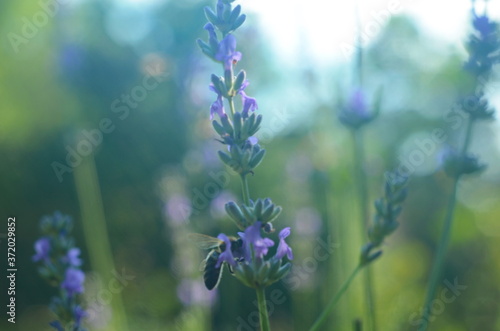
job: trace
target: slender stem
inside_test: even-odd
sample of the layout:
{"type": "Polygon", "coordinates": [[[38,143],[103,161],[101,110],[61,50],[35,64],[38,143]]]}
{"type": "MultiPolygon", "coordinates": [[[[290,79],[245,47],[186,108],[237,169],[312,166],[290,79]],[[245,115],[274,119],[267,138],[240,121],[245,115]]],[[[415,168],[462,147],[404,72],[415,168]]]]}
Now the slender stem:
{"type": "Polygon", "coordinates": [[[351,283],[358,273],[361,270],[362,266],[358,265],[354,270],[349,277],[343,284],[339,290],[325,308],[313,325],[308,331],[313,331],[318,330],[321,325],[326,321],[328,316],[336,305],[339,300],[349,287],[351,283]]]}
{"type": "MultiPolygon", "coordinates": [[[[101,190],[99,185],[98,176],[93,155],[90,155],[83,159],[81,165],[74,168],[74,180],[81,212],[82,226],[88,250],[91,269],[99,273],[103,280],[102,284],[108,284],[113,278],[113,274],[115,267],[111,246],[109,239],[104,210],[101,195],[101,190]]],[[[113,294],[110,306],[113,316],[106,330],[112,331],[128,331],[127,318],[121,293],[119,291],[113,294]]]]}
{"type": "Polygon", "coordinates": [[[250,199],[248,181],[246,175],[241,175],[242,187],[242,191],[243,201],[248,207],[250,204],[250,199]]]}
{"type": "MultiPolygon", "coordinates": [[[[368,217],[368,188],[366,174],[363,167],[365,162],[364,149],[364,143],[361,131],[357,130],[353,132],[355,165],[357,177],[360,215],[360,227],[361,243],[363,243],[365,239],[365,235],[368,217]]],[[[367,266],[364,275],[364,281],[365,301],[368,318],[368,325],[372,331],[377,331],[376,324],[375,306],[374,302],[375,298],[372,277],[372,270],[370,266],[367,266]]]]}
{"type": "Polygon", "coordinates": [[[265,292],[264,288],[262,287],[257,287],[256,289],[258,305],[260,320],[261,331],[271,331],[270,326],[268,313],[266,305],[265,292]]]}
{"type": "MultiPolygon", "coordinates": [[[[444,265],[444,261],[447,249],[449,244],[453,222],[456,203],[456,199],[460,177],[460,175],[454,176],[453,187],[448,204],[444,225],[431,272],[425,302],[423,316],[424,323],[419,329],[419,331],[425,331],[428,327],[428,323],[431,313],[431,304],[435,297],[437,289],[444,265]]],[[[466,154],[471,140],[472,134],[473,120],[469,119],[466,131],[463,147],[461,153],[462,157],[466,154]]]]}
{"type": "Polygon", "coordinates": [[[234,104],[233,97],[229,97],[231,98],[228,98],[228,102],[230,107],[231,117],[232,119],[234,116],[235,112],[235,108],[234,104]]]}

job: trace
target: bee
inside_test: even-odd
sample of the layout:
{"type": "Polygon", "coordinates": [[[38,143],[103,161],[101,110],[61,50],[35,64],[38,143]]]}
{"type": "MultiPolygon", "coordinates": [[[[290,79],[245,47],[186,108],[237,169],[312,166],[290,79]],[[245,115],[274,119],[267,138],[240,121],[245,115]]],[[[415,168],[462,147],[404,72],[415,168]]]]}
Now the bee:
{"type": "MultiPolygon", "coordinates": [[[[200,248],[206,250],[211,250],[204,261],[204,282],[207,289],[211,290],[217,287],[222,275],[223,264],[218,267],[216,267],[217,262],[220,255],[226,248],[225,242],[217,238],[206,235],[194,233],[189,234],[189,239],[195,243],[200,248]]],[[[233,254],[238,261],[242,260],[242,255],[243,242],[241,238],[232,237],[228,237],[231,242],[231,250],[233,254]]],[[[231,266],[228,267],[231,273],[233,272],[231,266]]]]}

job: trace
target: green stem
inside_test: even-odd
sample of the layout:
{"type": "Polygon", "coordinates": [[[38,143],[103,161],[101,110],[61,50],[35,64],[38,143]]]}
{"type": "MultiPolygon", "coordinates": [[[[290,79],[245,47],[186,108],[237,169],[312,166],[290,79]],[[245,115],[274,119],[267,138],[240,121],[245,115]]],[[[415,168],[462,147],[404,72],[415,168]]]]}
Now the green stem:
{"type": "Polygon", "coordinates": [[[234,116],[235,112],[235,108],[234,104],[233,97],[229,97],[231,98],[228,98],[228,102],[230,107],[231,117],[232,119],[234,116]]]}
{"type": "MultiPolygon", "coordinates": [[[[453,187],[448,204],[444,225],[431,272],[425,301],[423,317],[424,323],[419,329],[419,331],[425,331],[428,327],[428,323],[431,313],[431,304],[435,297],[440,278],[443,270],[445,255],[447,251],[451,235],[451,231],[453,223],[456,200],[460,175],[454,177],[453,187]]],[[[473,120],[469,119],[466,131],[463,147],[461,153],[462,157],[466,154],[471,140],[472,134],[473,120]]]]}
{"type": "Polygon", "coordinates": [[[326,321],[328,316],[336,305],[342,296],[346,291],[349,287],[351,283],[358,273],[361,270],[362,266],[358,265],[354,271],[353,271],[349,277],[343,284],[339,290],[325,308],[313,325],[308,331],[313,331],[318,330],[321,325],[326,321]]]}
{"type": "Polygon", "coordinates": [[[248,181],[246,175],[241,175],[242,187],[242,191],[243,201],[248,207],[250,204],[250,199],[248,181]]]}
{"type": "MultiPolygon", "coordinates": [[[[354,159],[357,177],[360,215],[360,225],[361,245],[365,240],[365,234],[367,226],[368,214],[368,187],[366,174],[363,168],[365,156],[364,155],[364,143],[361,131],[355,130],[353,132],[354,148],[354,159]]],[[[364,285],[366,309],[368,316],[368,324],[372,331],[376,331],[376,320],[372,276],[372,270],[370,266],[367,266],[364,276],[364,285]]]]}
{"type": "MultiPolygon", "coordinates": [[[[90,155],[83,159],[80,165],[74,169],[74,180],[81,212],[82,226],[88,250],[90,263],[90,269],[98,273],[102,278],[102,284],[108,284],[114,277],[112,273],[115,269],[111,245],[109,241],[104,209],[101,197],[101,190],[99,185],[98,176],[93,155],[90,155]]],[[[106,330],[115,331],[128,331],[127,318],[121,293],[119,291],[113,294],[110,307],[112,311],[113,316],[106,330]]]]}
{"type": "Polygon", "coordinates": [[[262,287],[257,287],[256,289],[258,305],[260,320],[261,331],[271,331],[270,326],[268,313],[266,305],[265,292],[264,288],[262,287]]]}

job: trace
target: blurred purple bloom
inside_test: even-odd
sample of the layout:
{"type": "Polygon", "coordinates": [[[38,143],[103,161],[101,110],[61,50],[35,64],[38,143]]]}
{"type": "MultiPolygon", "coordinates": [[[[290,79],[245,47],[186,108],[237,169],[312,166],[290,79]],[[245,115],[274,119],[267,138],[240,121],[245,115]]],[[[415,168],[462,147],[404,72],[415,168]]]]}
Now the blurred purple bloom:
{"type": "Polygon", "coordinates": [[[226,216],[225,205],[228,201],[232,201],[236,200],[236,198],[233,194],[233,193],[227,190],[224,190],[213,199],[210,204],[210,212],[213,218],[221,218],[226,216]]]}
{"type": "Polygon", "coordinates": [[[370,113],[368,108],[366,96],[362,89],[357,88],[351,94],[347,103],[343,105],[339,114],[339,119],[341,123],[353,129],[357,129],[374,119],[375,115],[370,113]]]}
{"type": "Polygon", "coordinates": [[[248,142],[249,141],[251,145],[253,145],[257,144],[259,140],[258,139],[257,137],[253,136],[252,136],[248,138],[248,142]]]}
{"type": "Polygon", "coordinates": [[[169,198],[166,204],[166,215],[169,220],[173,221],[173,223],[178,225],[184,223],[182,222],[187,222],[192,212],[191,201],[185,196],[180,194],[176,194],[169,198]]]}
{"type": "Polygon", "coordinates": [[[236,51],[236,38],[232,34],[228,34],[219,44],[218,50],[215,55],[215,59],[219,61],[223,62],[225,70],[230,70],[234,63],[241,60],[242,54],[236,51]]]}
{"type": "Polygon", "coordinates": [[[43,237],[41,238],[35,242],[34,247],[36,254],[31,259],[35,262],[42,260],[47,263],[50,259],[49,254],[51,247],[49,238],[43,237]]]}
{"type": "Polygon", "coordinates": [[[82,318],[86,316],[87,316],[87,312],[82,308],[80,307],[82,306],[77,305],[74,310],[74,314],[76,326],[80,326],[82,318]]]}
{"type": "Polygon", "coordinates": [[[184,279],[177,288],[177,295],[182,303],[186,306],[197,305],[206,306],[210,306],[214,303],[216,296],[217,291],[207,291],[207,290],[202,282],[184,279]]]}
{"type": "Polygon", "coordinates": [[[217,96],[216,100],[212,103],[210,110],[210,118],[213,119],[214,114],[218,114],[220,118],[221,117],[225,114],[222,96],[221,92],[212,84],[210,84],[209,89],[217,94],[217,96]]]}
{"type": "Polygon", "coordinates": [[[67,253],[67,254],[64,260],[71,266],[79,267],[82,263],[81,259],[79,257],[80,253],[80,249],[78,248],[71,248],[67,253]]]}
{"type": "Polygon", "coordinates": [[[269,238],[262,238],[260,234],[261,222],[257,221],[252,225],[247,228],[244,233],[238,233],[243,240],[245,249],[245,259],[250,262],[252,255],[251,250],[253,249],[254,254],[255,258],[260,259],[267,254],[269,247],[274,246],[274,242],[269,238]]]}
{"type": "Polygon", "coordinates": [[[225,251],[220,254],[217,261],[216,268],[219,268],[222,263],[226,262],[232,266],[236,266],[236,261],[235,263],[234,257],[231,250],[231,242],[228,237],[224,234],[219,234],[218,239],[223,240],[225,244],[225,251]]]}
{"type": "Polygon", "coordinates": [[[365,117],[369,116],[367,109],[366,98],[363,91],[360,89],[355,89],[351,96],[347,106],[349,110],[355,113],[361,117],[365,117]]]}
{"type": "Polygon", "coordinates": [[[276,254],[276,258],[279,259],[283,258],[286,254],[289,260],[293,260],[293,255],[292,248],[285,242],[285,238],[286,238],[290,235],[291,231],[290,232],[290,227],[287,227],[280,231],[279,236],[280,241],[279,244],[276,254]]]}
{"type": "Polygon", "coordinates": [[[67,291],[70,296],[77,293],[82,293],[84,289],[83,284],[85,279],[85,275],[81,270],[72,268],[70,268],[66,270],[65,278],[62,284],[61,283],[61,287],[67,291]]]}
{"type": "Polygon", "coordinates": [[[241,95],[243,107],[242,114],[243,117],[248,117],[249,110],[250,111],[254,111],[259,108],[256,99],[252,97],[250,97],[242,90],[238,93],[241,95]]]}
{"type": "Polygon", "coordinates": [[[495,22],[490,22],[489,17],[485,15],[479,16],[477,16],[474,12],[473,14],[474,16],[473,21],[473,25],[475,29],[479,32],[482,37],[485,37],[492,33],[495,30],[496,24],[495,22]]]}

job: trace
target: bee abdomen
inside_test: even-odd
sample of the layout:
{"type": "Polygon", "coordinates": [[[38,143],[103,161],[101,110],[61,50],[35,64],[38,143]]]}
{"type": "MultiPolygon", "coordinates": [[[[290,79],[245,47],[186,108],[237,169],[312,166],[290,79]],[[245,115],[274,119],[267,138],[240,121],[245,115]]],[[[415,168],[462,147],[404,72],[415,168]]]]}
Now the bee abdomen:
{"type": "Polygon", "coordinates": [[[215,251],[211,251],[207,257],[205,262],[204,275],[204,282],[207,289],[211,290],[217,287],[218,284],[221,277],[222,265],[218,268],[216,268],[217,261],[219,256],[219,253],[215,251]]]}

